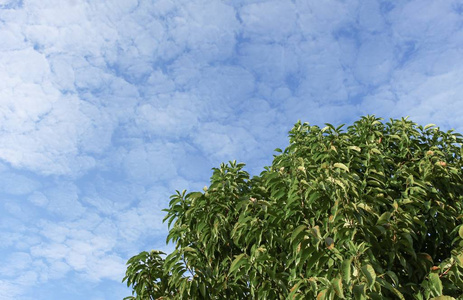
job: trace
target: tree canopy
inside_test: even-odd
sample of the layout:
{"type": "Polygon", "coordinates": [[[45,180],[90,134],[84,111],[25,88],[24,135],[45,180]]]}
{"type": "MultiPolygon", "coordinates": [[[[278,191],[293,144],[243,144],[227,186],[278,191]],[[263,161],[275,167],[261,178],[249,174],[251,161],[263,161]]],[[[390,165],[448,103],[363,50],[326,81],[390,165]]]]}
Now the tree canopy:
{"type": "Polygon", "coordinates": [[[167,256],[159,251],[143,252],[131,258],[124,279],[133,290],[133,295],[124,299],[431,299],[453,299],[463,294],[463,164],[462,135],[449,131],[444,132],[432,124],[423,127],[405,118],[385,122],[374,116],[365,116],[345,129],[328,124],[323,128],[298,122],[289,133],[289,146],[284,150],[278,149],[272,164],[259,175],[251,178],[240,163],[232,162],[213,169],[210,185],[200,192],[178,192],[172,196],[165,220],[169,225],[168,242],[174,243],[176,249],[167,256]]]}

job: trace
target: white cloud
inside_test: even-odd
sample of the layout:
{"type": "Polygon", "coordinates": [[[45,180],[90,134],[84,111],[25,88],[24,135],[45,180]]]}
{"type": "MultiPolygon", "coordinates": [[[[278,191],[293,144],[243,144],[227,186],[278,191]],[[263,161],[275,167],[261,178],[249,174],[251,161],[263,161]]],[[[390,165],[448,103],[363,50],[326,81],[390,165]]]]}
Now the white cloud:
{"type": "MultiPolygon", "coordinates": [[[[46,57],[30,48],[24,49],[13,51],[4,51],[0,59],[0,63],[2,66],[2,71],[0,75],[3,79],[2,81],[7,80],[11,80],[12,82],[3,82],[3,88],[14,91],[13,87],[17,85],[9,85],[13,82],[18,79],[26,83],[35,84],[43,82],[49,72],[48,63],[46,57]]],[[[45,85],[42,89],[49,91],[49,86],[45,85]]]]}
{"type": "Polygon", "coordinates": [[[47,242],[43,242],[30,248],[31,254],[36,261],[44,260],[46,264],[36,271],[46,280],[54,278],[61,278],[71,271],[81,274],[87,278],[87,280],[98,281],[105,278],[116,279],[120,279],[123,273],[125,263],[119,256],[112,254],[118,240],[118,236],[105,236],[107,232],[98,234],[92,233],[92,228],[98,228],[101,219],[96,223],[89,218],[83,220],[78,222],[65,222],[57,223],[44,221],[39,225],[43,228],[41,234],[47,238],[47,242]],[[108,264],[106,267],[102,268],[102,264],[108,264]]]}
{"type": "Polygon", "coordinates": [[[19,50],[25,47],[27,45],[24,41],[24,36],[22,32],[21,31],[20,26],[16,25],[7,26],[3,25],[1,28],[0,33],[0,40],[2,40],[2,44],[0,46],[0,51],[10,51],[19,50]]]}
{"type": "Polygon", "coordinates": [[[146,184],[153,183],[160,180],[167,180],[175,177],[177,173],[172,152],[175,146],[171,144],[157,142],[139,146],[129,151],[124,162],[125,171],[131,180],[146,184]]]}
{"type": "Polygon", "coordinates": [[[235,37],[238,27],[238,22],[235,17],[235,12],[233,8],[224,4],[220,1],[188,1],[182,2],[179,15],[171,19],[168,24],[174,28],[169,28],[171,36],[176,44],[191,49],[192,53],[196,61],[211,61],[227,59],[233,52],[235,43],[235,37]]]}
{"type": "Polygon", "coordinates": [[[265,44],[243,43],[239,47],[240,57],[239,55],[240,64],[250,72],[255,73],[253,74],[265,83],[279,86],[285,82],[287,74],[295,71],[295,62],[294,50],[289,46],[277,44],[265,44]]]}
{"type": "Polygon", "coordinates": [[[68,182],[60,182],[57,186],[42,191],[48,200],[47,209],[53,214],[61,218],[71,219],[75,219],[81,216],[85,211],[85,209],[79,200],[79,191],[75,184],[68,182]]]}
{"type": "Polygon", "coordinates": [[[373,114],[377,116],[386,117],[397,117],[393,115],[396,111],[396,107],[397,95],[389,88],[382,88],[373,93],[364,97],[360,106],[360,110],[363,115],[369,114],[373,114]]]}
{"type": "Polygon", "coordinates": [[[338,1],[334,0],[311,2],[303,0],[296,0],[297,9],[299,13],[298,16],[299,17],[298,22],[300,33],[304,35],[307,39],[311,39],[332,34],[333,31],[341,24],[354,21],[357,14],[358,2],[354,0],[344,1],[338,1]]]}
{"type": "MultiPolygon", "coordinates": [[[[15,167],[26,168],[45,173],[53,173],[62,174],[89,169],[94,165],[94,159],[84,154],[80,154],[78,146],[80,136],[85,134],[85,129],[92,125],[87,117],[79,111],[80,102],[74,97],[60,97],[52,90],[47,92],[47,87],[36,84],[27,84],[19,83],[13,88],[5,88],[0,95],[2,103],[0,115],[1,132],[0,141],[0,158],[7,161],[15,167]]],[[[32,77],[24,80],[42,81],[39,76],[27,75],[32,77]]],[[[30,74],[34,74],[33,70],[30,74]]]]}
{"type": "Polygon", "coordinates": [[[387,83],[390,77],[390,74],[394,66],[393,46],[390,39],[386,36],[374,36],[363,41],[358,53],[355,69],[355,77],[361,82],[366,85],[378,85],[383,83],[387,83]]]}
{"type": "Polygon", "coordinates": [[[461,97],[463,93],[463,73],[460,69],[440,75],[432,76],[427,77],[416,89],[410,90],[400,90],[399,101],[397,107],[398,111],[407,111],[411,118],[416,122],[436,123],[448,128],[455,127],[460,130],[463,128],[463,120],[461,116],[463,115],[463,109],[461,97]]]}
{"type": "Polygon", "coordinates": [[[176,93],[172,94],[164,94],[152,99],[147,103],[141,104],[136,110],[135,122],[137,126],[152,138],[159,137],[164,137],[168,139],[175,140],[188,136],[197,126],[201,108],[199,98],[185,93],[176,93]]]}
{"type": "Polygon", "coordinates": [[[250,152],[257,147],[257,142],[253,136],[245,129],[236,125],[223,125],[216,123],[203,123],[200,129],[201,133],[195,139],[195,144],[202,149],[205,154],[212,157],[217,161],[227,161],[236,159],[237,156],[243,156],[240,154],[250,152]]]}
{"type": "Polygon", "coordinates": [[[0,299],[3,300],[11,299],[13,297],[17,297],[23,293],[24,289],[23,287],[15,283],[8,281],[4,280],[0,280],[0,299]]]}
{"type": "Polygon", "coordinates": [[[452,8],[454,1],[440,3],[428,0],[424,1],[415,0],[395,5],[395,9],[391,11],[390,16],[391,25],[394,30],[400,39],[410,39],[419,41],[421,46],[426,47],[435,46],[452,38],[452,35],[460,30],[459,20],[461,17],[452,8]]]}
{"type": "Polygon", "coordinates": [[[126,261],[117,255],[103,255],[105,256],[98,257],[89,262],[89,265],[92,265],[92,269],[85,274],[85,278],[92,280],[98,281],[104,279],[109,279],[115,281],[120,281],[124,275],[126,270],[126,261]]]}
{"type": "Polygon", "coordinates": [[[242,20],[244,28],[244,37],[260,42],[284,42],[291,35],[295,33],[296,25],[295,21],[297,18],[297,9],[293,3],[288,1],[267,1],[259,3],[254,3],[244,6],[241,10],[239,15],[242,20]]]}
{"type": "Polygon", "coordinates": [[[377,33],[384,30],[387,30],[385,21],[380,11],[380,3],[375,1],[367,1],[365,2],[360,2],[360,6],[358,10],[358,21],[361,27],[367,31],[371,33],[377,33]]]}
{"type": "Polygon", "coordinates": [[[17,276],[23,273],[32,265],[32,261],[31,257],[28,253],[22,252],[17,252],[9,254],[6,260],[8,262],[0,267],[0,276],[8,277],[12,277],[17,276]]]}
{"type": "Polygon", "coordinates": [[[23,195],[28,194],[32,192],[40,187],[40,183],[27,177],[22,175],[9,172],[1,173],[2,179],[0,182],[0,192],[3,192],[7,194],[14,195],[23,195]]]}

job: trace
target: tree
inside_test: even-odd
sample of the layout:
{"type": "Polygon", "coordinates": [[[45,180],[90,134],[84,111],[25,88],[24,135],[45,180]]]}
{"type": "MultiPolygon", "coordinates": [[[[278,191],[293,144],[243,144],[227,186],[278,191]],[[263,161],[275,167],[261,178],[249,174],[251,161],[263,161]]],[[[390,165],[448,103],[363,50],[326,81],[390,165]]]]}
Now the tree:
{"type": "Polygon", "coordinates": [[[283,151],[278,149],[271,166],[252,179],[243,169],[244,165],[231,162],[214,169],[210,185],[201,192],[178,192],[172,196],[165,220],[170,228],[167,241],[175,243],[175,250],[167,256],[158,251],[144,252],[130,259],[124,281],[133,288],[133,295],[124,299],[428,299],[453,299],[463,294],[463,164],[462,135],[451,131],[443,132],[432,124],[422,127],[405,118],[383,123],[379,117],[365,116],[343,131],[343,125],[336,128],[329,123],[322,129],[299,121],[289,133],[290,145],[283,151]]]}

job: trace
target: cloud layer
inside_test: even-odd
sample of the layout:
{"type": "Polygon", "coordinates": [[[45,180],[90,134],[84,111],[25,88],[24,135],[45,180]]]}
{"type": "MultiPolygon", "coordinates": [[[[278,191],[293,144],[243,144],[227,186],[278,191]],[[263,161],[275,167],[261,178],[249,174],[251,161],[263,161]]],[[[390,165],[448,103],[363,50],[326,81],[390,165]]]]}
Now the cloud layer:
{"type": "Polygon", "coordinates": [[[119,282],[124,274],[126,258],[144,249],[170,249],[164,243],[166,230],[161,209],[167,206],[169,196],[177,189],[196,190],[207,184],[211,169],[223,161],[236,160],[246,162],[251,173],[257,174],[271,162],[272,149],[286,146],[286,133],[299,118],[314,124],[351,122],[363,114],[374,114],[388,118],[406,116],[421,124],[434,123],[463,132],[463,35],[462,24],[463,6],[457,1],[328,1],[214,1],[168,0],[72,1],[0,0],[0,170],[1,176],[0,237],[1,241],[0,299],[44,299],[62,297],[69,299],[116,299],[129,293],[119,282]]]}

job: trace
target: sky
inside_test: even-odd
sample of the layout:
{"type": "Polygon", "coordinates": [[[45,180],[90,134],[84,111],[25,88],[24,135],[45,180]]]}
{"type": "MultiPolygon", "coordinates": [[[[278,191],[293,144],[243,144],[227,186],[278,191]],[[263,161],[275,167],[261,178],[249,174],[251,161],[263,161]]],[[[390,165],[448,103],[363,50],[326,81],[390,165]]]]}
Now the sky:
{"type": "Polygon", "coordinates": [[[285,148],[288,143],[287,133],[298,119],[321,127],[325,123],[350,124],[368,113],[387,119],[407,116],[419,124],[435,123],[444,130],[453,129],[463,133],[463,1],[381,0],[275,0],[0,0],[0,299],[121,299],[132,292],[122,282],[127,259],[143,250],[171,251],[173,246],[164,244],[168,228],[162,221],[170,196],[177,190],[197,191],[209,183],[212,168],[231,160],[246,163],[246,171],[257,176],[272,160],[275,148],[285,148]]]}

